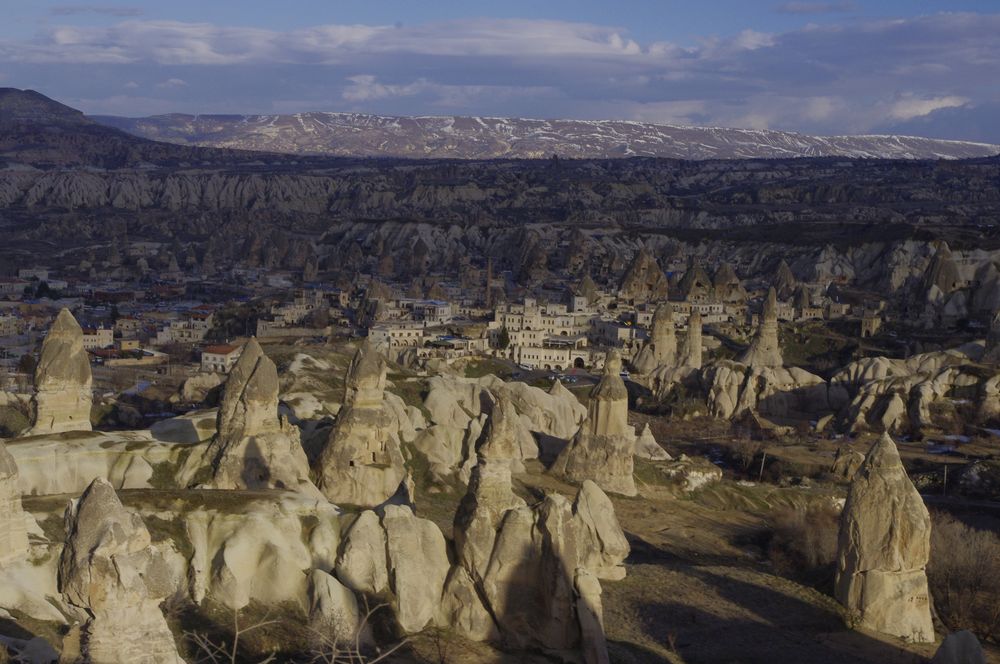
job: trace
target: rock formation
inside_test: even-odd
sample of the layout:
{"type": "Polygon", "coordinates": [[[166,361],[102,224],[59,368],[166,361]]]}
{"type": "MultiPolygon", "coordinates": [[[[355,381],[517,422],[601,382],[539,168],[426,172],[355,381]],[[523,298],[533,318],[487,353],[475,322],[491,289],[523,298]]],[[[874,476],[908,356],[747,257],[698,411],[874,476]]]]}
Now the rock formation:
{"type": "Polygon", "coordinates": [[[212,461],[213,476],[210,486],[223,489],[253,489],[276,488],[316,492],[308,476],[308,461],[301,445],[298,429],[278,413],[278,380],[276,366],[264,353],[256,339],[252,338],[245,346],[239,358],[227,377],[217,418],[218,430],[206,453],[212,461]]]}
{"type": "Polygon", "coordinates": [[[652,255],[644,247],[639,250],[625,274],[620,285],[619,296],[637,303],[667,299],[668,280],[652,255]]]}
{"type": "Polygon", "coordinates": [[[78,500],[71,503],[65,515],[67,538],[59,564],[59,587],[66,602],[86,611],[89,617],[79,630],[79,662],[98,664],[131,664],[135,662],[182,664],[170,630],[158,604],[174,590],[171,571],[164,559],[152,545],[149,533],[140,517],[123,506],[111,485],[97,478],[78,500]]]}
{"type": "Polygon", "coordinates": [[[930,553],[930,516],[919,493],[908,478],[893,440],[886,433],[872,448],[852,481],[841,517],[835,595],[862,627],[917,642],[934,641],[934,631],[930,613],[930,602],[925,569],[930,553]]]}
{"type": "Polygon", "coordinates": [[[385,401],[386,363],[366,339],[356,352],[348,368],[345,380],[346,398],[326,445],[315,464],[317,485],[330,501],[363,506],[375,506],[384,502],[395,494],[407,476],[400,445],[397,423],[385,401]]]}
{"type": "Polygon", "coordinates": [[[15,461],[2,442],[0,442],[0,565],[24,557],[28,550],[25,514],[22,507],[18,468],[15,461]]]}
{"type": "Polygon", "coordinates": [[[396,617],[403,630],[409,633],[417,632],[429,625],[436,615],[449,569],[446,540],[440,530],[432,521],[415,517],[409,506],[387,505],[382,523],[386,534],[386,546],[389,577],[395,598],[396,617]]]}
{"type": "Polygon", "coordinates": [[[684,300],[691,302],[703,301],[712,294],[714,286],[712,280],[699,262],[698,263],[693,256],[689,260],[685,272],[678,285],[681,294],[684,300]]]}
{"type": "Polygon", "coordinates": [[[632,363],[638,373],[649,374],[662,366],[672,366],[676,363],[677,348],[672,306],[667,302],[659,304],[653,315],[650,338],[637,355],[632,363]]]}
{"type": "Polygon", "coordinates": [[[782,258],[774,274],[772,282],[772,287],[782,299],[787,299],[793,295],[798,284],[797,279],[786,261],[782,258]]]}
{"type": "Polygon", "coordinates": [[[684,349],[682,355],[682,366],[693,369],[700,369],[702,366],[702,318],[700,312],[696,311],[692,311],[688,319],[688,329],[684,345],[684,349]]]}
{"type": "Polygon", "coordinates": [[[621,361],[617,352],[612,350],[607,353],[602,377],[591,392],[588,407],[588,417],[577,434],[558,456],[552,468],[553,472],[573,482],[582,482],[590,478],[604,490],[630,496],[637,494],[633,476],[633,459],[635,440],[634,430],[628,425],[628,392],[620,375],[621,361]]]}
{"type": "Polygon", "coordinates": [[[727,303],[742,302],[746,300],[746,292],[734,270],[729,263],[722,263],[713,277],[713,287],[716,300],[727,303]]]}
{"type": "Polygon", "coordinates": [[[69,310],[64,308],[60,311],[44,340],[39,361],[35,371],[35,422],[29,433],[33,435],[71,431],[88,431],[92,429],[90,419],[92,396],[92,375],[87,352],[83,349],[83,331],[69,310]]]}
{"type": "Polygon", "coordinates": [[[584,652],[586,661],[607,662],[598,578],[621,579],[626,574],[622,564],[630,549],[615,516],[611,502],[595,483],[585,480],[573,504],[559,494],[549,495],[534,509],[513,496],[499,474],[491,479],[492,491],[484,491],[485,482],[470,488],[455,521],[456,542],[462,542],[458,561],[449,574],[439,613],[439,624],[446,625],[475,640],[497,640],[515,649],[536,649],[563,654],[584,652]]]}
{"type": "Polygon", "coordinates": [[[526,504],[511,489],[511,463],[519,458],[519,450],[515,425],[516,413],[508,398],[501,396],[495,405],[484,430],[483,440],[478,449],[478,462],[472,471],[467,492],[460,504],[455,516],[454,528],[455,550],[458,561],[476,581],[481,581],[486,570],[500,520],[507,511],[526,504]]]}
{"type": "Polygon", "coordinates": [[[758,327],[749,347],[739,358],[740,363],[753,367],[781,367],[783,363],[778,337],[778,326],[776,292],[774,286],[769,290],[763,306],[758,327]]]}
{"type": "Polygon", "coordinates": [[[667,461],[671,460],[671,456],[662,448],[656,440],[652,432],[648,422],[643,428],[635,443],[635,456],[654,461],[667,461]]]}

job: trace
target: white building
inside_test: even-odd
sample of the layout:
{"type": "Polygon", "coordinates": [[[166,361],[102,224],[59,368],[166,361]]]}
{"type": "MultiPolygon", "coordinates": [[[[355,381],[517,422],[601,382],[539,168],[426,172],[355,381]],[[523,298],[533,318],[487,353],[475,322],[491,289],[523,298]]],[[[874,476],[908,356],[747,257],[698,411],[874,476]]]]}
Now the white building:
{"type": "Polygon", "coordinates": [[[241,354],[243,346],[226,344],[224,345],[214,345],[203,348],[201,356],[201,370],[207,372],[228,373],[235,364],[241,354]]]}

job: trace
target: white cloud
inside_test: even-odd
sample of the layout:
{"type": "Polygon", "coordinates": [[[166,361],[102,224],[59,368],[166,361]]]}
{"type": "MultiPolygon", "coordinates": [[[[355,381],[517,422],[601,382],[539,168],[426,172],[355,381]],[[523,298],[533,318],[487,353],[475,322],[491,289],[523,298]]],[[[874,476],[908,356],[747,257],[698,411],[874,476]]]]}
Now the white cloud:
{"type": "MultiPolygon", "coordinates": [[[[706,38],[684,47],[664,40],[639,41],[619,27],[550,20],[467,19],[411,25],[322,25],[289,31],[155,20],[129,20],[110,26],[62,26],[46,29],[31,40],[0,40],[0,65],[15,81],[28,80],[40,70],[50,72],[47,92],[67,98],[82,97],[90,104],[99,93],[123,107],[122,80],[128,90],[157,90],[171,109],[193,112],[220,108],[220,84],[225,86],[226,112],[264,112],[302,110],[355,110],[400,114],[458,113],[539,117],[620,118],[672,123],[784,128],[815,133],[869,132],[927,117],[942,109],[980,110],[1000,102],[1000,91],[988,84],[1000,69],[1000,14],[946,13],[899,20],[851,21],[778,33],[744,30],[731,36],[706,38]],[[77,65],[86,67],[89,87],[104,86],[100,92],[84,88],[77,65]],[[58,86],[73,92],[59,95],[58,86]]],[[[784,10],[807,14],[837,3],[792,3],[784,10]]],[[[150,98],[137,97],[136,108],[156,106],[150,98]]]]}
{"type": "MultiPolygon", "coordinates": [[[[156,87],[162,89],[172,89],[188,87],[188,83],[184,80],[179,78],[170,78],[166,80],[158,83],[157,82],[156,87]]],[[[127,84],[126,87],[130,87],[127,84]]]]}
{"type": "Polygon", "coordinates": [[[941,109],[962,107],[968,104],[971,100],[965,97],[958,96],[920,97],[910,94],[903,96],[889,106],[888,113],[891,118],[904,121],[926,116],[941,109]]]}

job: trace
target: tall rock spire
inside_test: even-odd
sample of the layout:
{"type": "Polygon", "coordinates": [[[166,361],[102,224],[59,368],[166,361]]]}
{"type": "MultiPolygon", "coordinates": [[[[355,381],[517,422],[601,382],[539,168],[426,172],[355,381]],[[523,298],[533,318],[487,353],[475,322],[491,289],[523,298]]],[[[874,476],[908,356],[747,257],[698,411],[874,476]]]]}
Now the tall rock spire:
{"type": "Polygon", "coordinates": [[[606,357],[602,378],[591,392],[588,407],[588,417],[577,434],[558,456],[552,468],[553,472],[575,482],[591,479],[604,490],[626,495],[636,495],[637,491],[633,479],[635,436],[634,430],[628,424],[628,391],[620,375],[621,359],[617,351],[611,350],[606,357]]]}
{"type": "Polygon", "coordinates": [[[229,489],[252,489],[279,488],[317,493],[309,478],[308,460],[301,445],[298,429],[278,413],[278,380],[276,366],[264,353],[256,339],[252,338],[245,346],[239,358],[227,377],[217,418],[218,431],[208,450],[213,466],[213,487],[229,489]]]}
{"type": "Polygon", "coordinates": [[[885,433],[872,447],[850,486],[840,522],[835,597],[855,616],[862,627],[917,642],[933,641],[935,637],[930,611],[930,601],[925,570],[930,554],[931,520],[922,498],[908,477],[892,438],[885,433]]]}
{"type": "Polygon", "coordinates": [[[39,362],[35,372],[35,422],[30,434],[41,434],[91,430],[90,414],[92,402],[92,375],[87,353],[83,347],[83,333],[79,324],[67,308],[60,311],[48,332],[43,343],[39,362]]]}
{"type": "Polygon", "coordinates": [[[763,307],[758,327],[749,347],[738,361],[752,367],[781,367],[783,363],[778,336],[777,298],[775,288],[771,287],[768,291],[763,307]]]}

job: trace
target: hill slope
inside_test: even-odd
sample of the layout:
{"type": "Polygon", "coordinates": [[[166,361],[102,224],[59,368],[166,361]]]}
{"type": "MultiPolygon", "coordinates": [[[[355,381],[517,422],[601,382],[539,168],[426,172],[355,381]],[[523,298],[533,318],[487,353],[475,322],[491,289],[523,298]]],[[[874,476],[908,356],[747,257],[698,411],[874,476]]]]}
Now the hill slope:
{"type": "Polygon", "coordinates": [[[577,158],[606,158],[640,156],[692,159],[782,158],[828,156],[899,159],[954,159],[990,156],[1000,153],[998,145],[901,136],[841,136],[821,137],[782,131],[662,125],[621,121],[541,120],[450,116],[436,117],[396,117],[361,114],[312,112],[290,115],[194,115],[174,114],[140,118],[95,116],[94,120],[145,138],[182,144],[313,155],[483,159],[494,158],[544,158],[553,154],[577,158]]]}

